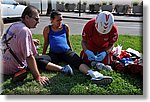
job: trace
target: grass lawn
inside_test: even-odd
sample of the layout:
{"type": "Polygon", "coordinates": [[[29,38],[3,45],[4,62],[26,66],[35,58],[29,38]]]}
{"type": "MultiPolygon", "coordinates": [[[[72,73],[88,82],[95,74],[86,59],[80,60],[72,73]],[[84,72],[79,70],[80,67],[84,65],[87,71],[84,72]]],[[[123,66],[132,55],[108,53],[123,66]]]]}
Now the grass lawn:
{"type": "MultiPolygon", "coordinates": [[[[71,95],[143,95],[143,82],[141,79],[133,77],[129,75],[114,71],[112,72],[107,72],[103,71],[101,72],[102,74],[112,76],[114,80],[111,84],[106,86],[98,85],[91,83],[90,79],[91,78],[85,75],[84,75],[80,72],[78,70],[74,70],[75,75],[71,77],[57,72],[41,72],[41,74],[47,76],[50,80],[50,84],[47,86],[43,87],[38,84],[33,78],[30,72],[27,77],[23,82],[13,83],[11,82],[11,78],[7,76],[4,77],[4,81],[0,86],[1,88],[2,86],[2,94],[37,94],[48,95],[46,94],[56,95],[61,94],[66,95],[70,94],[71,95]]],[[[119,38],[118,43],[117,41],[116,45],[121,44],[123,47],[123,49],[132,48],[140,52],[143,52],[142,43],[142,39],[144,39],[140,36],[134,36],[120,35],[119,38]]],[[[73,48],[74,51],[79,55],[79,54],[81,50],[81,36],[79,35],[72,35],[71,37],[71,41],[73,48]]],[[[43,44],[42,46],[43,39],[42,35],[33,35],[33,38],[37,38],[40,39],[41,43],[40,48],[38,51],[40,54],[42,51],[43,44]]]]}

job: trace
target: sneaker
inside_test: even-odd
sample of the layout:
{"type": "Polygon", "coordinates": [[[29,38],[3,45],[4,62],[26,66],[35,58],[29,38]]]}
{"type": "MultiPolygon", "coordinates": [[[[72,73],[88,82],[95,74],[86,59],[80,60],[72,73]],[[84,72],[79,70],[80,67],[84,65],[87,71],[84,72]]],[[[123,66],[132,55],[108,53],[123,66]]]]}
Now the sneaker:
{"type": "Polygon", "coordinates": [[[71,65],[66,65],[62,68],[62,72],[65,74],[69,75],[73,75],[73,71],[71,67],[69,66],[71,65]]]}
{"type": "Polygon", "coordinates": [[[95,71],[89,70],[87,75],[90,75],[92,78],[91,79],[93,83],[98,84],[104,85],[112,83],[113,80],[112,77],[108,76],[103,76],[103,74],[102,74],[97,71],[95,71]]]}
{"type": "Polygon", "coordinates": [[[101,85],[106,85],[111,84],[113,80],[112,77],[108,76],[104,76],[100,77],[94,78],[91,79],[93,83],[101,85]]]}
{"type": "Polygon", "coordinates": [[[27,77],[28,71],[25,69],[23,69],[19,71],[15,73],[15,74],[12,79],[13,82],[17,82],[22,81],[27,77]]]}
{"type": "Polygon", "coordinates": [[[100,62],[96,63],[96,68],[100,71],[104,70],[108,71],[112,71],[114,70],[110,67],[112,66],[106,65],[105,65],[102,63],[98,63],[100,62]]]}

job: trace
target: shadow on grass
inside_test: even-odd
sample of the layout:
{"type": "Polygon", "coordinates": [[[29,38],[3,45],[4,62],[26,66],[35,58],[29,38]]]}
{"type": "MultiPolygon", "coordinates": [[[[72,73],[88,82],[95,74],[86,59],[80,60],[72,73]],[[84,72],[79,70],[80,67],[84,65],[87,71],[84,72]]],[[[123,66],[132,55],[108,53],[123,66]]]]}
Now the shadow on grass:
{"type": "Polygon", "coordinates": [[[25,84],[25,83],[30,82],[33,80],[31,79],[26,78],[24,81],[17,82],[13,82],[12,80],[12,76],[10,75],[2,75],[2,79],[3,78],[1,87],[2,89],[2,93],[0,94],[4,95],[8,95],[6,94],[13,95],[14,95],[15,92],[12,91],[16,89],[14,88],[21,87],[25,84]]]}
{"type": "Polygon", "coordinates": [[[129,73],[122,73],[121,76],[124,80],[130,83],[131,85],[136,86],[141,89],[143,90],[143,77],[141,76],[136,75],[129,73]]]}
{"type": "Polygon", "coordinates": [[[2,85],[2,95],[12,95],[16,94],[23,95],[31,95],[35,94],[46,95],[67,95],[71,94],[71,89],[77,85],[86,84],[86,83],[90,78],[84,75],[77,70],[75,70],[74,73],[76,73],[75,75],[71,76],[65,75],[61,73],[57,72],[56,73],[43,71],[42,73],[46,74],[43,76],[47,76],[49,77],[50,83],[49,85],[45,86],[41,86],[33,80],[30,73],[28,76],[24,81],[20,82],[13,83],[11,80],[12,80],[12,76],[4,76],[3,79],[4,79],[2,85]],[[50,74],[54,74],[52,76],[48,76],[50,74]],[[86,77],[83,77],[84,76],[86,77]]]}
{"type": "Polygon", "coordinates": [[[73,71],[76,73],[79,73],[72,76],[68,76],[61,73],[59,73],[55,76],[51,78],[50,79],[50,84],[44,88],[48,89],[46,90],[50,90],[48,91],[50,92],[45,94],[58,95],[67,95],[71,94],[71,92],[72,88],[76,86],[77,85],[86,84],[87,82],[90,78],[77,71],[73,71]],[[83,77],[84,76],[86,77],[83,77]]]}
{"type": "Polygon", "coordinates": [[[50,81],[50,84],[47,86],[42,87],[37,83],[33,79],[31,74],[29,74],[27,78],[22,82],[14,83],[11,82],[11,78],[9,77],[5,78],[4,77],[5,81],[2,85],[4,89],[3,90],[2,94],[7,94],[12,95],[10,94],[27,95],[132,95],[136,94],[141,95],[143,91],[142,86],[142,81],[138,80],[140,79],[135,79],[130,76],[129,75],[120,73],[112,72],[111,73],[103,72],[104,75],[108,75],[113,77],[114,81],[109,85],[98,85],[94,84],[90,81],[90,77],[87,76],[82,74],[82,73],[77,70],[74,70],[74,75],[72,76],[68,76],[58,72],[49,72],[45,71],[41,72],[41,74],[48,77],[50,81]]]}

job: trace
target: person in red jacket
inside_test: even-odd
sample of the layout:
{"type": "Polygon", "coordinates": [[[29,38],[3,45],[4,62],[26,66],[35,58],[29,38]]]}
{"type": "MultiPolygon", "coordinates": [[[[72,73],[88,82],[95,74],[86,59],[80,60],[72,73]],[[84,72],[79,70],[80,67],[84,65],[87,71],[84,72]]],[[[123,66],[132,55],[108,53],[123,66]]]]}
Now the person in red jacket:
{"type": "Polygon", "coordinates": [[[117,27],[114,22],[114,18],[113,14],[107,11],[103,11],[98,14],[96,18],[94,18],[87,22],[83,29],[82,36],[82,46],[83,50],[81,51],[80,56],[87,64],[91,66],[91,65],[99,70],[103,70],[103,69],[111,71],[111,66],[109,66],[112,62],[112,54],[111,52],[114,46],[114,43],[117,41],[118,37],[118,31],[117,27]]]}

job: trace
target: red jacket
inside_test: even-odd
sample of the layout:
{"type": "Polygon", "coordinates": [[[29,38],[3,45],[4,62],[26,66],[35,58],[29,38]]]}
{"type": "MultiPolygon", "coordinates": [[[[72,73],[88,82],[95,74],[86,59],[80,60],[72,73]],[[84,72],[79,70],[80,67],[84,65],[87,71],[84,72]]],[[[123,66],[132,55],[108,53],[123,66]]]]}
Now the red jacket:
{"type": "MultiPolygon", "coordinates": [[[[101,34],[96,30],[95,25],[95,19],[96,18],[92,19],[84,26],[82,34],[82,39],[87,42],[87,49],[95,53],[95,55],[103,51],[105,51],[108,46],[113,44],[117,41],[118,37],[118,30],[115,24],[113,26],[111,31],[107,34],[101,34]]],[[[88,64],[89,62],[86,55],[82,49],[80,56],[83,58],[81,59],[84,59],[88,64]]],[[[111,58],[107,58],[107,55],[103,61],[104,64],[109,64],[112,62],[107,60],[111,60],[111,58]]]]}

